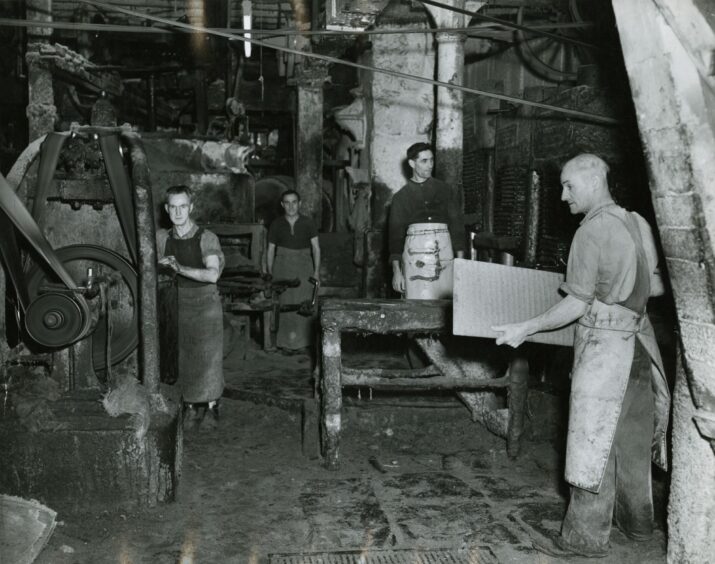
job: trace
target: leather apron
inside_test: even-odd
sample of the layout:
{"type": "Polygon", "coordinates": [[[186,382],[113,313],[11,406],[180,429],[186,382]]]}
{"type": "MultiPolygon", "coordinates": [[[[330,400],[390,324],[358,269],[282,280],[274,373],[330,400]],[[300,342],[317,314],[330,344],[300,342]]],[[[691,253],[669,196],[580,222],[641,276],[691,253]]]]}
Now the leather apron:
{"type": "Polygon", "coordinates": [[[650,356],[655,407],[654,415],[653,462],[665,469],[667,465],[666,445],[665,441],[669,415],[670,395],[653,328],[644,309],[650,289],[649,277],[651,272],[645,254],[637,221],[631,213],[621,219],[636,245],[638,270],[636,285],[640,276],[646,276],[647,290],[640,312],[617,304],[607,304],[595,299],[576,326],[574,346],[574,363],[572,374],[565,474],[566,481],[575,486],[593,492],[599,491],[614,438],[628,381],[635,349],[635,339],[639,340],[650,356]]]}
{"type": "MultiPolygon", "coordinates": [[[[182,276],[177,276],[178,294],[178,342],[179,356],[177,385],[185,403],[202,403],[216,400],[221,397],[224,387],[223,362],[223,309],[216,284],[196,281],[182,276]]],[[[200,245],[203,229],[199,228],[192,238],[184,239],[174,238],[172,229],[165,245],[165,256],[174,255],[179,263],[194,268],[205,268],[200,245]]]]}

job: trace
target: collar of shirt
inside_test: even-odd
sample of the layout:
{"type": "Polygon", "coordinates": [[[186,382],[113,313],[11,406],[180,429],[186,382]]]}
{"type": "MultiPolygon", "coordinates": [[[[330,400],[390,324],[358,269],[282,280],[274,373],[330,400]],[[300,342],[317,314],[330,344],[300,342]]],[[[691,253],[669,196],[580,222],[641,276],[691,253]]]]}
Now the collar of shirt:
{"type": "Polygon", "coordinates": [[[178,234],[175,228],[176,227],[172,227],[172,237],[176,238],[177,239],[187,239],[193,237],[199,229],[198,225],[194,223],[192,227],[186,234],[182,236],[178,234]]]}
{"type": "Polygon", "coordinates": [[[613,200],[609,200],[604,202],[593,208],[587,213],[580,223],[582,225],[589,221],[599,213],[605,208],[609,206],[616,205],[616,204],[613,200]]]}

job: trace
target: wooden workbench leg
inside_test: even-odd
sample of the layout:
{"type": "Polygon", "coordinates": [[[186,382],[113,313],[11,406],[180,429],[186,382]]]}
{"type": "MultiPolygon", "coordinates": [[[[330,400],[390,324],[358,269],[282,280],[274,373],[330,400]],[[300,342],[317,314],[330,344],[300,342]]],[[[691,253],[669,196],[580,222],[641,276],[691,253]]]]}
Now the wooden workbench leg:
{"type": "Polygon", "coordinates": [[[509,370],[509,394],[508,401],[509,413],[507,437],[507,453],[510,458],[514,459],[519,455],[521,446],[521,438],[524,428],[524,419],[525,415],[528,390],[528,383],[529,367],[527,358],[518,354],[511,359],[509,370]]]}
{"type": "Polygon", "coordinates": [[[263,350],[265,351],[272,350],[274,346],[272,342],[271,323],[271,316],[272,314],[270,310],[264,311],[261,315],[261,325],[263,345],[263,350]]]}
{"type": "Polygon", "coordinates": [[[341,429],[342,395],[341,376],[341,340],[340,329],[334,327],[323,327],[322,340],[322,376],[321,380],[322,400],[322,442],[325,465],[328,469],[335,470],[339,467],[339,441],[341,429]]]}

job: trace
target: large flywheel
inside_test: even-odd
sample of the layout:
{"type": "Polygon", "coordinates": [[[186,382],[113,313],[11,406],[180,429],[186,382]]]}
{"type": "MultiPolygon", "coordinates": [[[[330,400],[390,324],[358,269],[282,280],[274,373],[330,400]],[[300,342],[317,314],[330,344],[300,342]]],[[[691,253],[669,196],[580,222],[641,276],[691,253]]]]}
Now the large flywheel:
{"type": "MultiPolygon", "coordinates": [[[[109,345],[111,365],[121,362],[138,346],[138,288],[136,271],[126,259],[117,253],[106,248],[93,245],[72,245],[56,249],[55,253],[65,268],[81,286],[86,286],[88,268],[91,268],[96,277],[112,281],[107,290],[107,310],[111,329],[111,337],[109,345]]],[[[45,292],[48,286],[56,285],[59,281],[35,264],[27,274],[27,286],[30,303],[25,316],[25,324],[28,335],[35,341],[51,349],[54,343],[59,344],[82,332],[80,325],[89,317],[70,293],[45,292]]],[[[104,370],[107,365],[107,316],[102,314],[97,321],[94,329],[91,333],[93,366],[95,370],[104,370]]]]}

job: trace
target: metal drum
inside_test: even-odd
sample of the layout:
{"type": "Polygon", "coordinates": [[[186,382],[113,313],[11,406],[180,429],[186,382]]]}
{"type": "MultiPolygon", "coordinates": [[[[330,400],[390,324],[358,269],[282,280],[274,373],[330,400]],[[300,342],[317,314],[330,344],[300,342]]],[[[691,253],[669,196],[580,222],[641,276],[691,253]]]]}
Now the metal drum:
{"type": "Polygon", "coordinates": [[[405,281],[405,293],[407,299],[443,299],[452,297],[453,289],[453,266],[454,256],[449,231],[447,225],[442,223],[415,223],[408,227],[402,256],[405,281]]]}

